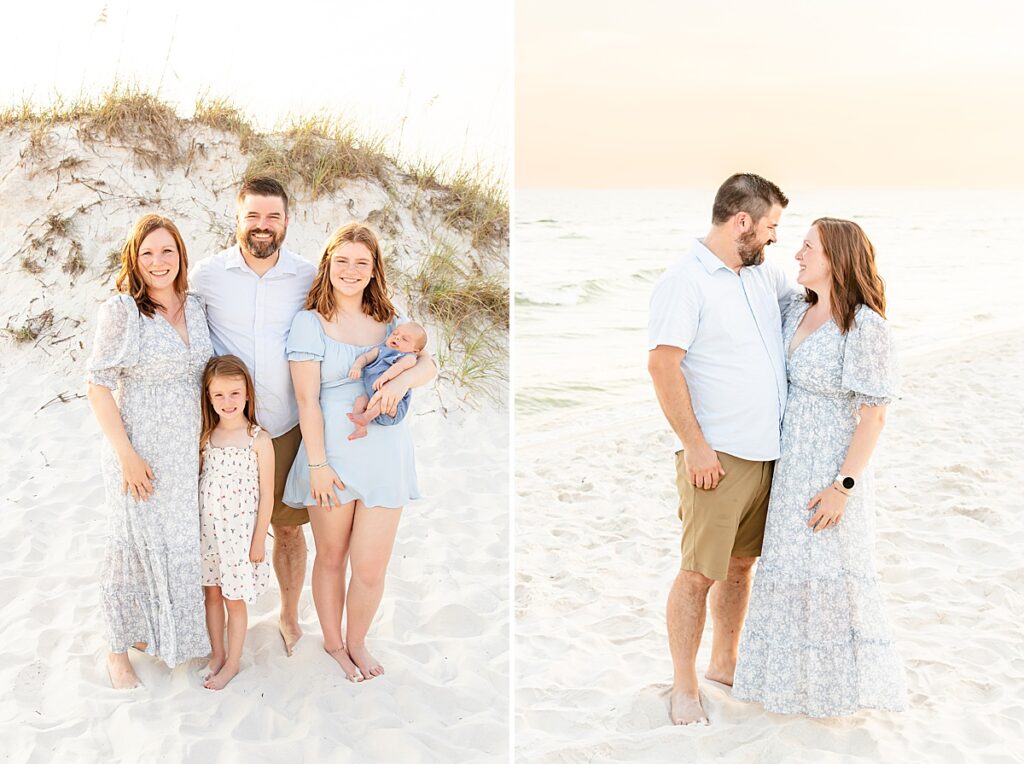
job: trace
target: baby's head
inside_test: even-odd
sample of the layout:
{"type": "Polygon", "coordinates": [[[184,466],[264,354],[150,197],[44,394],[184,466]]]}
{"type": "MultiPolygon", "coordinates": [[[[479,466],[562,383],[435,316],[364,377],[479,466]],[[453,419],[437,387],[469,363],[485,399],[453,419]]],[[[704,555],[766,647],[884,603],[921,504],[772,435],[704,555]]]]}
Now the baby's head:
{"type": "Polygon", "coordinates": [[[385,342],[388,347],[404,353],[417,352],[421,351],[425,348],[427,341],[427,335],[425,329],[420,325],[414,322],[407,322],[399,325],[392,331],[385,342]]]}

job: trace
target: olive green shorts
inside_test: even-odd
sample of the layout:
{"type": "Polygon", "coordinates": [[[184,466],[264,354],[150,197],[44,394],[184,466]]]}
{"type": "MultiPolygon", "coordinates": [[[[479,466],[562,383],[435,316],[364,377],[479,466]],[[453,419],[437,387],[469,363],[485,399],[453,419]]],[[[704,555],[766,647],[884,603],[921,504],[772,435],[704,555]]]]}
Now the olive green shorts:
{"type": "Polygon", "coordinates": [[[682,558],[681,569],[698,572],[711,579],[722,580],[726,579],[730,557],[755,557],[761,554],[774,462],[747,461],[723,452],[716,452],[725,472],[716,489],[707,490],[690,485],[682,450],[676,454],[677,488],[680,497],[678,514],[682,522],[682,558]]]}
{"type": "Polygon", "coordinates": [[[282,502],[287,477],[294,461],[301,441],[301,430],[297,424],[294,428],[272,440],[275,458],[274,504],[271,521],[272,526],[298,526],[309,522],[308,511],[304,508],[293,508],[282,502]]]}

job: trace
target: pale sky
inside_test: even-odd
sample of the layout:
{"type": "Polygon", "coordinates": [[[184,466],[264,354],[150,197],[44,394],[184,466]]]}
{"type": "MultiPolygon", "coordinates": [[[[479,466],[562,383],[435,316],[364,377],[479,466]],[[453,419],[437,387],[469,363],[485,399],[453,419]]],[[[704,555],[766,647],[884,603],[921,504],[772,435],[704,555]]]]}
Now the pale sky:
{"type": "Polygon", "coordinates": [[[229,97],[264,128],[273,128],[286,113],[314,113],[324,110],[345,115],[366,130],[385,134],[402,156],[459,166],[483,162],[506,178],[511,141],[513,16],[511,0],[476,2],[464,0],[337,2],[311,0],[224,2],[216,0],[180,0],[164,3],[118,0],[15,2],[5,8],[6,39],[0,49],[0,102],[7,106],[27,96],[46,103],[56,92],[69,97],[105,89],[115,77],[148,86],[190,116],[198,92],[229,97]]]}
{"type": "Polygon", "coordinates": [[[802,1],[619,0],[516,0],[516,184],[521,187],[653,187],[714,186],[734,171],[756,171],[786,186],[853,187],[1019,187],[1024,170],[1024,5],[1006,0],[946,3],[917,0],[802,1]]]}

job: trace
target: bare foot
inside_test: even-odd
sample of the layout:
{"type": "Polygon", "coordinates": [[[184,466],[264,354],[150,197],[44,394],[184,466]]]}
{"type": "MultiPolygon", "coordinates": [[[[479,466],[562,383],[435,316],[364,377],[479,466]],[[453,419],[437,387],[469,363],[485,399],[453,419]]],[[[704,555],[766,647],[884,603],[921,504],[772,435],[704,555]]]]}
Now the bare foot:
{"type": "Polygon", "coordinates": [[[204,681],[208,680],[222,669],[226,661],[226,656],[224,655],[219,656],[213,655],[208,664],[201,673],[204,681]]]}
{"type": "Polygon", "coordinates": [[[383,666],[369,653],[364,645],[357,647],[349,645],[348,654],[362,673],[363,677],[367,680],[383,674],[384,670],[383,666]]]}
{"type": "Polygon", "coordinates": [[[730,667],[721,667],[710,664],[705,674],[705,678],[727,686],[732,687],[735,670],[735,663],[730,667]]]}
{"type": "Polygon", "coordinates": [[[124,689],[132,689],[142,686],[130,662],[126,653],[109,653],[107,657],[107,668],[112,687],[119,690],[124,689]]]}
{"type": "Polygon", "coordinates": [[[369,416],[365,413],[353,414],[355,413],[348,413],[348,419],[362,429],[372,421],[374,417],[369,416]]]}
{"type": "Polygon", "coordinates": [[[368,432],[367,427],[357,425],[353,432],[348,436],[348,440],[352,441],[358,439],[362,438],[367,436],[368,432]]]}
{"type": "Polygon", "coordinates": [[[333,650],[327,650],[325,645],[325,650],[331,657],[335,659],[342,668],[345,673],[347,679],[352,682],[362,682],[364,678],[362,673],[349,656],[345,646],[342,646],[333,650]]]}
{"type": "Polygon", "coordinates": [[[217,690],[223,689],[239,671],[239,665],[226,663],[219,671],[204,682],[204,687],[208,689],[217,690]]]}
{"type": "Polygon", "coordinates": [[[700,697],[680,690],[673,689],[670,695],[670,716],[673,724],[683,726],[692,724],[707,725],[709,721],[701,704],[700,697]]]}
{"type": "Polygon", "coordinates": [[[297,622],[288,623],[283,620],[279,620],[279,631],[285,646],[287,657],[292,655],[296,644],[302,636],[303,633],[297,622]]]}

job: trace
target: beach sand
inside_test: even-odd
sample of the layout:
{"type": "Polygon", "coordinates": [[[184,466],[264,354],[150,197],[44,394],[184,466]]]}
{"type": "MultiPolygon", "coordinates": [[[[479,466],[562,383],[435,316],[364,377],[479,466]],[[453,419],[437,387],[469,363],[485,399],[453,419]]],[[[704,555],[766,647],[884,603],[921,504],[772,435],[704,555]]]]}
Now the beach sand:
{"type": "MultiPolygon", "coordinates": [[[[516,760],[526,762],[697,761],[748,762],[1021,762],[1019,741],[1024,740],[1024,641],[1020,619],[1024,609],[1024,487],[1021,454],[1024,449],[1024,343],[1017,328],[954,340],[903,354],[903,394],[891,410],[876,456],[879,573],[908,677],[910,709],[898,715],[864,710],[851,717],[822,720],[766,713],[760,705],[733,700],[728,687],[702,679],[705,706],[712,723],[705,727],[672,727],[667,713],[671,672],[664,613],[666,597],[680,560],[671,432],[656,408],[633,424],[590,422],[568,437],[562,431],[516,444],[516,760]]],[[[710,655],[710,617],[696,665],[702,677],[710,655]]]]}
{"type": "MultiPolygon", "coordinates": [[[[442,379],[414,393],[410,419],[423,498],[404,509],[381,607],[369,633],[368,646],[385,667],[386,675],[355,686],[323,651],[307,573],[299,610],[304,635],[292,657],[286,657],[277,627],[277,581],[249,610],[249,627],[240,674],[220,693],[202,688],[200,659],[170,670],[152,657],[130,653],[144,689],[114,692],[106,674],[99,580],[107,522],[97,443],[103,437],[85,399],[84,366],[99,303],[114,292],[106,257],[119,247],[133,220],[146,211],[162,211],[180,224],[193,263],[231,242],[235,187],[247,163],[234,137],[201,128],[190,136],[201,148],[187,166],[156,172],[140,166],[128,148],[85,142],[72,126],[57,126],[42,160],[25,155],[28,133],[12,128],[0,133],[0,328],[0,394],[5,434],[0,440],[1,561],[0,569],[0,738],[5,762],[504,761],[508,751],[508,413],[504,383],[491,386],[497,402],[481,398],[467,406],[465,391],[442,379]],[[76,252],[83,254],[83,272],[66,266],[76,252]],[[35,339],[13,339],[25,327],[40,332],[35,339]],[[77,158],[68,171],[62,158],[77,158]]],[[[392,208],[384,241],[392,265],[408,271],[439,237],[473,258],[467,233],[449,230],[428,206],[403,206],[424,193],[400,178],[390,193],[374,180],[350,181],[335,194],[297,201],[285,245],[314,262],[330,229],[351,219],[375,218],[392,208]]],[[[425,319],[435,353],[441,349],[440,328],[425,319]]],[[[507,248],[501,253],[487,261],[500,270],[507,265],[507,248]]],[[[306,526],[310,568],[313,560],[312,533],[306,526]]]]}

